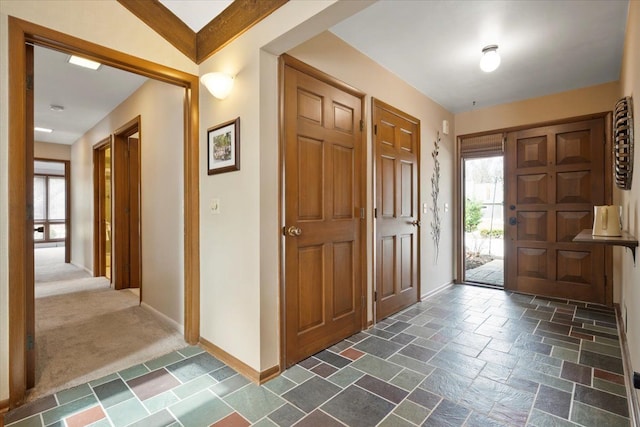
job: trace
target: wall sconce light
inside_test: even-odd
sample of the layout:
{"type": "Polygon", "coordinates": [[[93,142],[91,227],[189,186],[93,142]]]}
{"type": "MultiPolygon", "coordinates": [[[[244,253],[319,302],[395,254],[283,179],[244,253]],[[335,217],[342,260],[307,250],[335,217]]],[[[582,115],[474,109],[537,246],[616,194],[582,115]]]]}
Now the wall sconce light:
{"type": "Polygon", "coordinates": [[[491,72],[497,69],[501,63],[501,59],[497,51],[498,49],[498,45],[488,45],[482,49],[482,57],[480,63],[480,68],[485,72],[491,72]]]}
{"type": "Polygon", "coordinates": [[[224,99],[228,96],[232,89],[234,81],[234,77],[224,73],[220,72],[214,72],[205,74],[200,78],[201,82],[205,85],[209,92],[216,98],[220,99],[220,100],[224,99]]]}

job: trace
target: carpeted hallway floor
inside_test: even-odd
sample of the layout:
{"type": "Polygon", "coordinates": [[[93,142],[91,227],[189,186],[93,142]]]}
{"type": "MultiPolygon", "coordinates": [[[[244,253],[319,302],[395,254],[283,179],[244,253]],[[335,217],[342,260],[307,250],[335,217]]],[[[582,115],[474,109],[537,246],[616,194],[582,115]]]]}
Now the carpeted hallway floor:
{"type": "Polygon", "coordinates": [[[70,264],[64,264],[64,247],[56,248],[40,248],[35,250],[36,298],[35,304],[36,322],[36,385],[28,394],[29,401],[103,376],[183,347],[186,345],[181,334],[165,323],[149,310],[140,306],[138,294],[128,290],[116,291],[111,289],[107,279],[91,277],[88,273],[70,264]]]}

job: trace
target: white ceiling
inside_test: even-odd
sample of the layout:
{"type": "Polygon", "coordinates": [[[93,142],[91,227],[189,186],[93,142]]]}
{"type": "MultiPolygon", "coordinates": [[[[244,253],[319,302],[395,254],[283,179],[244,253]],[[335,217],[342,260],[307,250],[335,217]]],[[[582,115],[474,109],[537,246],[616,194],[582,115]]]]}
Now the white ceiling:
{"type": "MultiPolygon", "coordinates": [[[[510,1],[488,0],[381,0],[333,27],[331,31],[453,113],[619,80],[628,5],[628,0],[530,0],[510,1]],[[478,66],[483,46],[497,43],[503,62],[494,73],[483,73],[478,66]]],[[[35,68],[35,125],[54,128],[53,134],[36,133],[36,140],[71,144],[135,91],[146,79],[136,75],[103,66],[97,73],[66,64],[67,55],[36,47],[35,68]],[[50,104],[64,105],[65,110],[61,113],[50,111],[50,104]]],[[[159,0],[195,31],[199,30],[232,2],[225,0],[159,0]]]]}
{"type": "Polygon", "coordinates": [[[35,141],[63,144],[72,144],[141,86],[147,79],[141,76],[123,71],[103,65],[96,71],[94,71],[67,63],[68,55],[49,49],[35,46],[34,59],[34,118],[35,126],[53,129],[52,133],[35,132],[35,141]],[[51,111],[51,104],[65,107],[63,111],[51,111]]]}
{"type": "Polygon", "coordinates": [[[198,32],[216,16],[222,12],[226,7],[232,3],[232,0],[158,0],[175,15],[188,25],[194,32],[198,32]]]}
{"type": "Polygon", "coordinates": [[[472,110],[474,100],[478,108],[619,80],[628,5],[628,0],[546,1],[444,1],[382,0],[331,28],[332,32],[386,68],[453,113],[472,110]],[[482,47],[497,43],[502,60],[500,67],[491,74],[478,69],[482,47]]]}

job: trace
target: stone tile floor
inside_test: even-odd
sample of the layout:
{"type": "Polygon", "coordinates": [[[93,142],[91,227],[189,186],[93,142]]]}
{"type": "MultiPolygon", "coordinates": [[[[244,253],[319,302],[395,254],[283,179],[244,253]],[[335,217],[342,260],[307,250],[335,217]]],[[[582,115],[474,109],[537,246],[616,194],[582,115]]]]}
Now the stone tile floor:
{"type": "Polygon", "coordinates": [[[10,426],[186,426],[402,426],[628,426],[630,421],[615,313],[608,308],[463,285],[456,285],[381,322],[371,329],[357,334],[301,362],[262,386],[255,385],[198,347],[189,347],[83,385],[57,393],[10,412],[4,420],[10,426]]]}

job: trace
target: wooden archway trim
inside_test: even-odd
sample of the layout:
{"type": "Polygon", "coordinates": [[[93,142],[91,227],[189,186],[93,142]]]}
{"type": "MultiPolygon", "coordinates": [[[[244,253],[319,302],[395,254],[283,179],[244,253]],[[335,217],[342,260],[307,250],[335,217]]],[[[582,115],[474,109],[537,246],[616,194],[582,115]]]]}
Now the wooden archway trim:
{"type": "Polygon", "coordinates": [[[67,53],[79,54],[107,65],[185,88],[184,109],[184,289],[185,310],[184,327],[186,341],[193,344],[199,341],[199,280],[199,109],[199,82],[196,76],[129,55],[95,44],[13,17],[9,17],[9,140],[8,172],[9,178],[9,284],[9,403],[11,408],[18,406],[24,401],[27,381],[26,356],[27,289],[26,278],[28,254],[29,248],[25,241],[27,209],[27,162],[32,161],[33,151],[27,149],[27,116],[26,43],[39,45],[67,53]]]}

